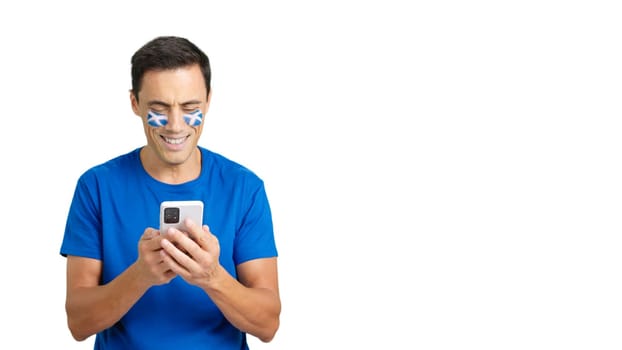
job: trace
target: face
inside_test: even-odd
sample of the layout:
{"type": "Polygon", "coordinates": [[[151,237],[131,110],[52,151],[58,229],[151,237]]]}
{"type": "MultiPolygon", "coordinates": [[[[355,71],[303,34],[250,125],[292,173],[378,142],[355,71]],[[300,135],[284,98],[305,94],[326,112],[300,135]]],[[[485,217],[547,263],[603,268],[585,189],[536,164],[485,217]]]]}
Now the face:
{"type": "MultiPolygon", "coordinates": [[[[207,112],[209,105],[209,100],[203,76],[198,65],[194,65],[173,70],[155,71],[149,71],[143,76],[141,89],[138,95],[138,102],[132,93],[130,95],[133,112],[142,119],[147,142],[145,153],[146,160],[150,165],[158,167],[181,167],[198,158],[193,156],[198,154],[197,146],[203,127],[202,120],[207,112]]],[[[200,166],[200,162],[194,165],[200,166]]]]}

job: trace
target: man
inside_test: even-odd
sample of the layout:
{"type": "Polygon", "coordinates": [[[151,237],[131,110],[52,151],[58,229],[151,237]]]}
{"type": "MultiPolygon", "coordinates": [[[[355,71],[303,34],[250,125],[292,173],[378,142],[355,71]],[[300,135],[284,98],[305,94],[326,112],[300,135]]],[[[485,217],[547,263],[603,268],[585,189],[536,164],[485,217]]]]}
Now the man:
{"type": "Polygon", "coordinates": [[[158,37],[144,45],[132,57],[132,87],[130,98],[132,110],[142,119],[147,144],[87,170],[78,181],[69,211],[60,253],[67,258],[67,281],[66,310],[69,329],[76,340],[81,341],[95,334],[95,349],[248,349],[246,333],[268,342],[272,340],[278,328],[281,307],[277,271],[277,253],[270,209],[262,180],[247,168],[198,145],[211,98],[210,83],[211,72],[208,56],[187,39],[178,37],[158,37]],[[199,200],[204,202],[203,223],[186,222],[187,232],[172,229],[159,233],[160,202],[170,200],[199,200]]]}

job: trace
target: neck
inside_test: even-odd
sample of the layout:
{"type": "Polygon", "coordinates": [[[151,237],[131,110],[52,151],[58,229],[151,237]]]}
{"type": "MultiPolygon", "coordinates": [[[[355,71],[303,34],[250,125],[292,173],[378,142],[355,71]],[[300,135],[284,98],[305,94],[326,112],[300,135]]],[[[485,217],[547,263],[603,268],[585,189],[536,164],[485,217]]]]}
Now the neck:
{"type": "Polygon", "coordinates": [[[199,177],[201,170],[201,151],[196,147],[186,159],[174,163],[161,158],[146,145],[140,152],[140,159],[144,169],[153,178],[161,182],[169,184],[179,184],[194,180],[199,177]]]}

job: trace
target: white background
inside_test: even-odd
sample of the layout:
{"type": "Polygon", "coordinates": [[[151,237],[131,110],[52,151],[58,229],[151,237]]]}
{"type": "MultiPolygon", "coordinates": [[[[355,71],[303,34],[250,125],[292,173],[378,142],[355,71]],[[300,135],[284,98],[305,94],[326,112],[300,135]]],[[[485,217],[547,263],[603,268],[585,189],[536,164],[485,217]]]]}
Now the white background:
{"type": "Polygon", "coordinates": [[[85,169],[145,143],[140,122],[130,111],[130,55],[147,41],[159,35],[184,35],[209,54],[213,70],[213,98],[201,144],[248,166],[265,180],[273,211],[278,247],[283,308],[280,331],[270,344],[250,339],[253,349],[622,349],[621,217],[622,207],[621,127],[622,65],[622,14],[615,1],[332,1],[179,1],[111,2],[23,1],[0,4],[1,217],[3,229],[0,348],[34,348],[41,343],[57,349],[91,349],[93,338],[75,343],[67,330],[64,311],[65,259],[58,254],[75,181],[85,169]]]}

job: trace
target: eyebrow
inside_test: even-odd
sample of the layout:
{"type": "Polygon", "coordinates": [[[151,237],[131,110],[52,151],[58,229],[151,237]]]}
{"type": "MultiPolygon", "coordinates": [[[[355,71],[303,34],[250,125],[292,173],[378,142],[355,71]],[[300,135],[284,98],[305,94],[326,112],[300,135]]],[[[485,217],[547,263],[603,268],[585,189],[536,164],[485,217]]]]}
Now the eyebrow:
{"type": "MultiPolygon", "coordinates": [[[[170,107],[171,105],[165,102],[157,100],[151,100],[153,101],[149,101],[148,104],[149,107],[153,106],[157,106],[170,107]]],[[[182,106],[186,106],[190,105],[199,104],[202,102],[198,100],[189,100],[191,101],[186,101],[179,104],[182,106]]]]}

